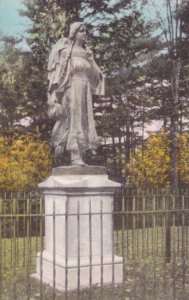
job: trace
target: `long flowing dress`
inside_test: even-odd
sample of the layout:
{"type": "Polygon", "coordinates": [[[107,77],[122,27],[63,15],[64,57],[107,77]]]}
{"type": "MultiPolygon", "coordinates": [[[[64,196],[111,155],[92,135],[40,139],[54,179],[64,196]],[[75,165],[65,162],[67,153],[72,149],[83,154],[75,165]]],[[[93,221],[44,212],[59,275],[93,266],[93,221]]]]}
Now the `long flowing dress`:
{"type": "Polygon", "coordinates": [[[56,154],[63,153],[65,149],[71,152],[74,151],[78,151],[83,154],[87,149],[96,149],[99,144],[99,137],[97,136],[93,114],[92,95],[96,94],[99,95],[104,95],[104,82],[102,73],[89,52],[84,50],[82,51],[73,52],[68,59],[69,47],[60,47],[54,51],[54,59],[52,64],[52,56],[49,65],[49,97],[48,101],[49,105],[49,115],[56,120],[52,134],[52,141],[56,154]],[[65,70],[65,63],[67,63],[66,68],[66,73],[62,74],[63,67],[65,70]]]}

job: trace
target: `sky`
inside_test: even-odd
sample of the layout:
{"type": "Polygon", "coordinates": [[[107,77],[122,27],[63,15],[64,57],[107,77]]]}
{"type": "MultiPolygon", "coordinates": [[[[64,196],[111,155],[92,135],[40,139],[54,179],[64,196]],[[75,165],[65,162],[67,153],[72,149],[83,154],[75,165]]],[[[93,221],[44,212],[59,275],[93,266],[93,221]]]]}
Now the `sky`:
{"type": "Polygon", "coordinates": [[[22,0],[0,0],[0,32],[4,35],[8,35],[19,36],[24,34],[26,30],[29,25],[29,20],[25,17],[23,17],[19,16],[18,8],[19,9],[25,8],[24,7],[23,3],[22,5],[22,0]]]}
{"type": "MultiPolygon", "coordinates": [[[[28,18],[21,16],[19,16],[18,8],[19,9],[25,8],[22,2],[22,0],[0,0],[0,33],[3,33],[3,35],[11,35],[16,36],[23,35],[28,27],[30,23],[28,18]]],[[[155,17],[155,11],[153,7],[154,6],[150,6],[145,12],[147,19],[150,19],[155,17]]],[[[161,11],[161,15],[162,15],[164,8],[163,10],[163,5],[162,5],[164,0],[150,0],[153,2],[155,1],[157,11],[161,11]]]]}
{"type": "MultiPolygon", "coordinates": [[[[19,13],[19,9],[24,9],[23,0],[0,0],[0,35],[11,35],[17,37],[26,37],[26,33],[27,29],[30,25],[30,20],[26,17],[20,16],[19,13]]],[[[151,5],[146,8],[145,9],[144,13],[146,17],[147,20],[150,20],[155,19],[156,11],[156,10],[160,12],[161,16],[165,15],[165,10],[163,4],[164,0],[151,0],[151,3],[155,3],[156,8],[155,10],[153,5],[151,5]]],[[[29,49],[25,39],[23,39],[23,41],[18,45],[23,49],[29,49]]],[[[138,5],[140,2],[140,0],[138,0],[138,5]]]]}

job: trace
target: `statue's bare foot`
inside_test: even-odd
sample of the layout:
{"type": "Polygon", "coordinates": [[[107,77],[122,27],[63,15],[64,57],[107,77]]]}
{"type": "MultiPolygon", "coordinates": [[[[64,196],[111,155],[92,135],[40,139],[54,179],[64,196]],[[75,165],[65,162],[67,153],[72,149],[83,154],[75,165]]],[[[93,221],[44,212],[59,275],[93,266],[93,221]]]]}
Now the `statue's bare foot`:
{"type": "Polygon", "coordinates": [[[82,158],[82,156],[79,151],[79,148],[78,150],[72,151],[71,154],[71,164],[73,165],[80,166],[84,166],[85,164],[82,158]]]}
{"type": "Polygon", "coordinates": [[[81,158],[77,158],[79,159],[72,160],[71,164],[72,162],[72,165],[77,165],[84,166],[85,164],[82,160],[81,158]]]}

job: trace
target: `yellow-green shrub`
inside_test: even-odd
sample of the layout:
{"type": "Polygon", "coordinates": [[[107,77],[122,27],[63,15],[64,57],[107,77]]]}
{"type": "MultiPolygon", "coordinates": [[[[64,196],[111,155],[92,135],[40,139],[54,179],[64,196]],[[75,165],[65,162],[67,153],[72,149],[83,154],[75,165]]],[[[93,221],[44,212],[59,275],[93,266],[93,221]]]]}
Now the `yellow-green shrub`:
{"type": "Polygon", "coordinates": [[[30,189],[35,188],[38,183],[48,176],[52,165],[51,153],[48,145],[46,142],[42,141],[36,136],[27,135],[25,134],[16,139],[13,138],[0,136],[0,190],[7,191],[21,191],[30,189]]]}
{"type": "MultiPolygon", "coordinates": [[[[160,133],[151,135],[146,142],[143,151],[140,148],[137,152],[136,155],[131,158],[131,162],[126,166],[126,179],[128,183],[135,187],[142,188],[164,188],[170,186],[170,161],[171,163],[170,154],[170,138],[168,133],[161,131],[160,133]]],[[[183,134],[178,137],[178,172],[180,184],[189,184],[189,134],[183,134]]]]}

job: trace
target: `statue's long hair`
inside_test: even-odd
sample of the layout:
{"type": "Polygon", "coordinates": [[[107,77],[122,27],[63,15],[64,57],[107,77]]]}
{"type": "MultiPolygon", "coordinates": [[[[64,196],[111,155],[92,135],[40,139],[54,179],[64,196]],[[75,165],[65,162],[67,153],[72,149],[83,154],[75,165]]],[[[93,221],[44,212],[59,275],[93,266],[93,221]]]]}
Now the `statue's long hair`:
{"type": "MultiPolygon", "coordinates": [[[[75,43],[75,39],[76,35],[80,28],[80,27],[84,25],[84,24],[80,22],[76,22],[72,24],[71,23],[70,30],[68,40],[68,47],[67,45],[68,50],[63,64],[61,70],[62,68],[61,77],[63,82],[65,79],[68,67],[68,64],[71,57],[73,48],[75,43]]],[[[85,49],[85,44],[84,47],[85,49]]]]}
{"type": "MultiPolygon", "coordinates": [[[[66,68],[68,63],[68,62],[71,57],[74,44],[75,44],[75,39],[76,35],[80,28],[80,27],[84,25],[82,22],[75,22],[71,24],[70,27],[69,37],[70,43],[70,48],[68,52],[68,56],[66,62],[66,68]]],[[[84,47],[85,49],[85,44],[84,47]]]]}

